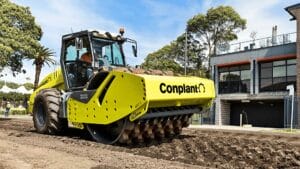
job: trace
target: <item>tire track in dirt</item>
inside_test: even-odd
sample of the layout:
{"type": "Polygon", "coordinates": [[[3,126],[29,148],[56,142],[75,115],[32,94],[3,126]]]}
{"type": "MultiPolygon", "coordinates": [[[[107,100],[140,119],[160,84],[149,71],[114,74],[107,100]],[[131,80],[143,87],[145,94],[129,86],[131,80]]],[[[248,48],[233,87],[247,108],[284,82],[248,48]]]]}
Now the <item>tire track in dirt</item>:
{"type": "MultiPolygon", "coordinates": [[[[300,136],[276,133],[249,132],[227,131],[221,131],[202,129],[185,129],[181,135],[174,139],[164,139],[161,143],[155,142],[148,144],[125,147],[117,145],[112,146],[100,144],[88,140],[88,136],[84,133],[78,130],[69,130],[65,136],[57,136],[41,135],[33,132],[32,122],[29,120],[12,120],[0,121],[0,128],[11,131],[8,135],[11,137],[29,137],[34,139],[41,138],[46,138],[59,140],[63,144],[70,145],[74,147],[88,147],[82,151],[87,151],[91,148],[104,149],[119,152],[125,152],[137,155],[145,156],[153,158],[179,162],[194,165],[215,168],[300,168],[300,136]]],[[[56,145],[52,145],[54,150],[56,145]]],[[[96,157],[92,157],[96,161],[96,157]]]]}
{"type": "MultiPolygon", "coordinates": [[[[172,162],[164,159],[160,159],[143,156],[135,155],[132,153],[128,153],[124,147],[105,145],[88,140],[84,133],[79,130],[68,130],[65,136],[44,135],[36,133],[31,130],[31,123],[30,119],[25,122],[21,120],[6,120],[5,122],[1,121],[0,124],[0,139],[8,143],[6,144],[15,144],[19,146],[21,145],[25,147],[35,147],[49,153],[67,154],[66,158],[75,156],[77,158],[81,158],[85,160],[97,162],[99,165],[87,167],[83,168],[131,168],[139,168],[143,169],[150,168],[158,168],[156,169],[165,168],[202,168],[204,167],[191,165],[179,162],[172,162]],[[9,129],[12,125],[14,129],[9,129]]],[[[34,162],[35,164],[33,168],[42,168],[40,167],[36,167],[36,161],[41,161],[37,155],[34,159],[30,160],[28,163],[34,162]]],[[[67,163],[61,165],[64,166],[58,168],[72,168],[73,164],[67,163]]],[[[56,160],[58,162],[52,161],[56,164],[61,162],[64,158],[56,160]]],[[[47,161],[42,161],[40,166],[42,165],[46,165],[47,161]]],[[[7,150],[13,154],[13,152],[8,146],[7,150]]],[[[30,154],[30,150],[24,154],[30,154]]],[[[12,164],[9,160],[7,164],[12,164]]],[[[1,153],[0,158],[1,160],[1,153]]]]}

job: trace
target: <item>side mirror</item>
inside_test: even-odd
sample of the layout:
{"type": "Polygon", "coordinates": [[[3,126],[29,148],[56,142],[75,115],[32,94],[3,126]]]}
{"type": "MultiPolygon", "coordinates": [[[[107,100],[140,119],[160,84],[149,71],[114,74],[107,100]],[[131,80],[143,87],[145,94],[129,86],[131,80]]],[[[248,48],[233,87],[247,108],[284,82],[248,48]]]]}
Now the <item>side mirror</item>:
{"type": "Polygon", "coordinates": [[[75,44],[76,50],[81,50],[83,47],[83,42],[82,38],[78,38],[78,36],[75,40],[75,44]]]}
{"type": "Polygon", "coordinates": [[[134,45],[132,45],[132,48],[133,54],[136,58],[137,56],[137,47],[134,45]]]}

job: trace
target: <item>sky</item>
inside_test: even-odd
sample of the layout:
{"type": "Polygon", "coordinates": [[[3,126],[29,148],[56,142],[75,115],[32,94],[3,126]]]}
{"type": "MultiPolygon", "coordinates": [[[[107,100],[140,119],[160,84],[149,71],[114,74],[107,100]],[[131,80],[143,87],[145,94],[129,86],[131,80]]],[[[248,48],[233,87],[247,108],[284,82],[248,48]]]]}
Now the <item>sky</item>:
{"type": "MultiPolygon", "coordinates": [[[[148,54],[155,51],[174,40],[185,30],[187,20],[200,13],[205,13],[209,8],[216,7],[220,5],[227,5],[231,6],[239,13],[241,17],[247,20],[247,29],[238,34],[238,41],[250,40],[250,33],[254,31],[257,32],[257,38],[259,38],[271,36],[273,26],[277,24],[278,30],[278,34],[296,32],[296,25],[295,21],[290,21],[291,16],[283,8],[298,3],[298,0],[253,0],[249,1],[235,0],[136,0],[71,0],[11,0],[16,4],[29,7],[33,15],[36,19],[36,23],[40,25],[43,31],[43,36],[41,42],[43,45],[55,51],[55,59],[59,61],[61,42],[61,36],[68,33],[89,29],[97,29],[117,33],[120,27],[125,27],[125,37],[137,40],[138,44],[138,58],[132,57],[127,58],[127,62],[131,65],[140,65],[148,54]]],[[[11,81],[19,83],[34,82],[34,67],[31,61],[26,61],[23,66],[27,72],[26,74],[19,74],[14,78],[9,70],[5,70],[6,75],[1,80],[11,81]]],[[[53,66],[49,67],[45,66],[42,71],[41,78],[53,70],[58,66],[53,66]]]]}

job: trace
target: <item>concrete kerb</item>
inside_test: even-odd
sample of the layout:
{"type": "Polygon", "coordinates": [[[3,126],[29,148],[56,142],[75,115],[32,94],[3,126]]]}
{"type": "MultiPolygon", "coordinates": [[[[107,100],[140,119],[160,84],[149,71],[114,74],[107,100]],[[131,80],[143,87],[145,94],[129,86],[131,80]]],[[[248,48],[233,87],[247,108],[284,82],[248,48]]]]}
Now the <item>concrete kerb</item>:
{"type": "MultiPolygon", "coordinates": [[[[248,127],[250,126],[244,127],[237,126],[221,125],[190,125],[189,128],[194,129],[207,129],[220,130],[243,131],[263,132],[276,132],[291,133],[289,130],[290,129],[280,128],[273,128],[255,127],[248,127]]],[[[298,129],[293,129],[292,133],[295,133],[300,134],[300,130],[298,129]]]]}

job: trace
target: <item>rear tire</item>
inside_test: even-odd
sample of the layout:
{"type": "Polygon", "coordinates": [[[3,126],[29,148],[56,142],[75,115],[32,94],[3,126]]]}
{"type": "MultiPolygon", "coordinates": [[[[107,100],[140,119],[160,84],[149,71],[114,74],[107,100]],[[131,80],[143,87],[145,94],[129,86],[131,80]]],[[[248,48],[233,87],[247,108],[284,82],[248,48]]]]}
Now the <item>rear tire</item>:
{"type": "Polygon", "coordinates": [[[34,126],[38,133],[47,134],[61,134],[67,127],[67,120],[65,119],[59,118],[59,114],[61,102],[60,98],[61,94],[57,89],[47,89],[40,91],[35,98],[33,110],[33,118],[34,126]]]}

